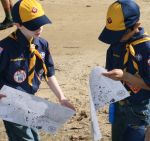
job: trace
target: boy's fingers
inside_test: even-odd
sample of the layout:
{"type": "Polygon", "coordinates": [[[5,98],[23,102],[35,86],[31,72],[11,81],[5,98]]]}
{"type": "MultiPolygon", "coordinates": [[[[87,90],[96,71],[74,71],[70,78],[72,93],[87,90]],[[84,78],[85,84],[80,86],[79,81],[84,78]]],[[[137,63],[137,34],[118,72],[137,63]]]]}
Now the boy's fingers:
{"type": "Polygon", "coordinates": [[[110,73],[105,72],[107,73],[102,73],[102,75],[106,76],[110,73]]]}
{"type": "Polygon", "coordinates": [[[101,74],[103,75],[110,75],[114,74],[114,71],[108,71],[110,72],[105,72],[101,74]]]}
{"type": "Polygon", "coordinates": [[[102,74],[106,77],[107,77],[111,78],[115,75],[111,73],[104,73],[106,74],[102,74]]]}
{"type": "Polygon", "coordinates": [[[5,96],[6,98],[6,95],[0,94],[0,99],[4,98],[5,96]]]}
{"type": "Polygon", "coordinates": [[[65,100],[61,101],[61,103],[62,105],[67,107],[70,108],[75,111],[75,110],[74,106],[70,103],[69,104],[68,100],[65,100]]]}

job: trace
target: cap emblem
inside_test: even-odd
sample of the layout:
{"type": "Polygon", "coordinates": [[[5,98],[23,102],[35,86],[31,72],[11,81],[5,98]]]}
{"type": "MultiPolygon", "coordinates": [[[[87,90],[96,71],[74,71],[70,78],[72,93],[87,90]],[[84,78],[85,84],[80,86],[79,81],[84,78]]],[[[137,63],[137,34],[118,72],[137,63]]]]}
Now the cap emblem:
{"type": "Polygon", "coordinates": [[[38,9],[34,7],[32,9],[32,13],[37,13],[38,9]]]}
{"type": "Polygon", "coordinates": [[[112,23],[112,19],[109,17],[108,19],[107,17],[107,21],[110,25],[112,23]]]}

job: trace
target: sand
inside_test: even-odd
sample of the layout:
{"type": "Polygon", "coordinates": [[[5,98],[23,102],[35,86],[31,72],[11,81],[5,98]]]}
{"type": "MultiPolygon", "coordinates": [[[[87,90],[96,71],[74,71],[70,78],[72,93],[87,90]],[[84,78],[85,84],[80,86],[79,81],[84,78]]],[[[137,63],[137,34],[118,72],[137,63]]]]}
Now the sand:
{"type": "MultiPolygon", "coordinates": [[[[88,86],[88,80],[89,74],[92,68],[96,66],[105,66],[105,56],[108,46],[98,41],[98,37],[104,26],[105,22],[105,17],[108,6],[114,0],[82,0],[78,1],[74,0],[41,0],[40,2],[43,6],[45,10],[46,15],[52,20],[53,24],[45,26],[42,36],[49,41],[52,56],[55,63],[56,72],[56,76],[63,91],[67,98],[73,103],[76,108],[76,115],[69,121],[54,135],[50,135],[44,132],[40,133],[41,135],[41,141],[91,141],[90,117],[89,113],[90,109],[89,107],[88,86]]],[[[108,121],[108,107],[106,106],[97,113],[98,115],[99,123],[103,136],[103,141],[110,141],[111,139],[110,129],[111,127],[108,121]]],[[[137,0],[137,2],[141,7],[141,23],[150,34],[149,21],[150,21],[149,10],[150,0],[137,0]]],[[[58,102],[56,98],[53,93],[49,90],[47,85],[43,82],[40,89],[37,94],[39,96],[53,102],[58,102]]],[[[0,122],[0,141],[7,141],[7,137],[2,122],[0,122]]],[[[0,31],[0,39],[2,39],[12,32],[16,28],[15,27],[0,31]]],[[[0,19],[2,21],[4,17],[3,9],[0,7],[1,10],[0,19]]],[[[13,1],[15,4],[15,0],[13,1]]]]}

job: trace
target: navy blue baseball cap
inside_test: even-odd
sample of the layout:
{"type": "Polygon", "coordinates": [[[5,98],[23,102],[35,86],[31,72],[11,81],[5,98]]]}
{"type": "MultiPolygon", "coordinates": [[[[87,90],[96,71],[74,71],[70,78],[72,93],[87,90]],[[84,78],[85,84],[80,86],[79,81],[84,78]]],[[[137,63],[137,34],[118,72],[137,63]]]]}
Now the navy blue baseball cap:
{"type": "Polygon", "coordinates": [[[19,23],[24,26],[28,29],[32,31],[39,29],[40,27],[46,24],[50,24],[51,22],[47,16],[46,16],[42,7],[40,3],[36,0],[20,0],[16,2],[12,9],[12,16],[15,23],[19,23]]]}
{"type": "Polygon", "coordinates": [[[139,21],[140,15],[140,9],[138,5],[132,0],[119,0],[110,5],[107,12],[107,16],[106,25],[99,37],[98,39],[103,42],[108,44],[112,44],[117,42],[121,40],[122,36],[128,31],[126,30],[132,27],[139,21]]]}

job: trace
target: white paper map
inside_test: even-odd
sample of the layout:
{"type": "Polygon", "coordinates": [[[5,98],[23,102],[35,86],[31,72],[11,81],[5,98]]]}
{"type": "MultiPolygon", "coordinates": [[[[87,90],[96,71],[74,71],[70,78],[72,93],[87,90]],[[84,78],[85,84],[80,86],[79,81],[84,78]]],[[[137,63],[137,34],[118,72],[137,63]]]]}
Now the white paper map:
{"type": "Polygon", "coordinates": [[[71,110],[72,109],[67,108],[55,103],[49,102],[39,97],[34,96],[18,90],[12,88],[7,86],[3,86],[1,90],[0,89],[0,93],[6,95],[6,98],[1,99],[0,102],[0,118],[2,118],[4,120],[9,121],[20,124],[26,126],[39,129],[39,130],[43,130],[49,133],[54,133],[68,120],[74,115],[75,111],[71,110]]]}
{"type": "Polygon", "coordinates": [[[120,81],[115,81],[106,77],[102,75],[103,72],[107,72],[106,71],[104,68],[100,67],[97,67],[93,69],[90,74],[89,83],[90,90],[89,91],[90,102],[91,120],[91,124],[93,139],[93,141],[100,141],[102,137],[102,135],[99,126],[96,114],[96,110],[97,110],[102,107],[106,105],[111,103],[116,102],[125,98],[129,96],[130,96],[128,92],[125,88],[120,81]]]}
{"type": "Polygon", "coordinates": [[[97,117],[96,113],[96,109],[95,109],[91,94],[89,91],[90,104],[90,108],[91,120],[91,129],[93,141],[100,141],[102,137],[102,136],[99,126],[97,117]]]}
{"type": "Polygon", "coordinates": [[[94,103],[96,109],[100,109],[99,108],[104,106],[104,105],[116,102],[121,100],[129,96],[130,96],[128,92],[125,88],[120,81],[116,81],[106,77],[102,75],[103,72],[107,72],[106,71],[104,68],[100,67],[95,67],[97,68],[93,69],[90,75],[89,83],[90,87],[90,91],[93,99],[93,103],[94,103]]]}

